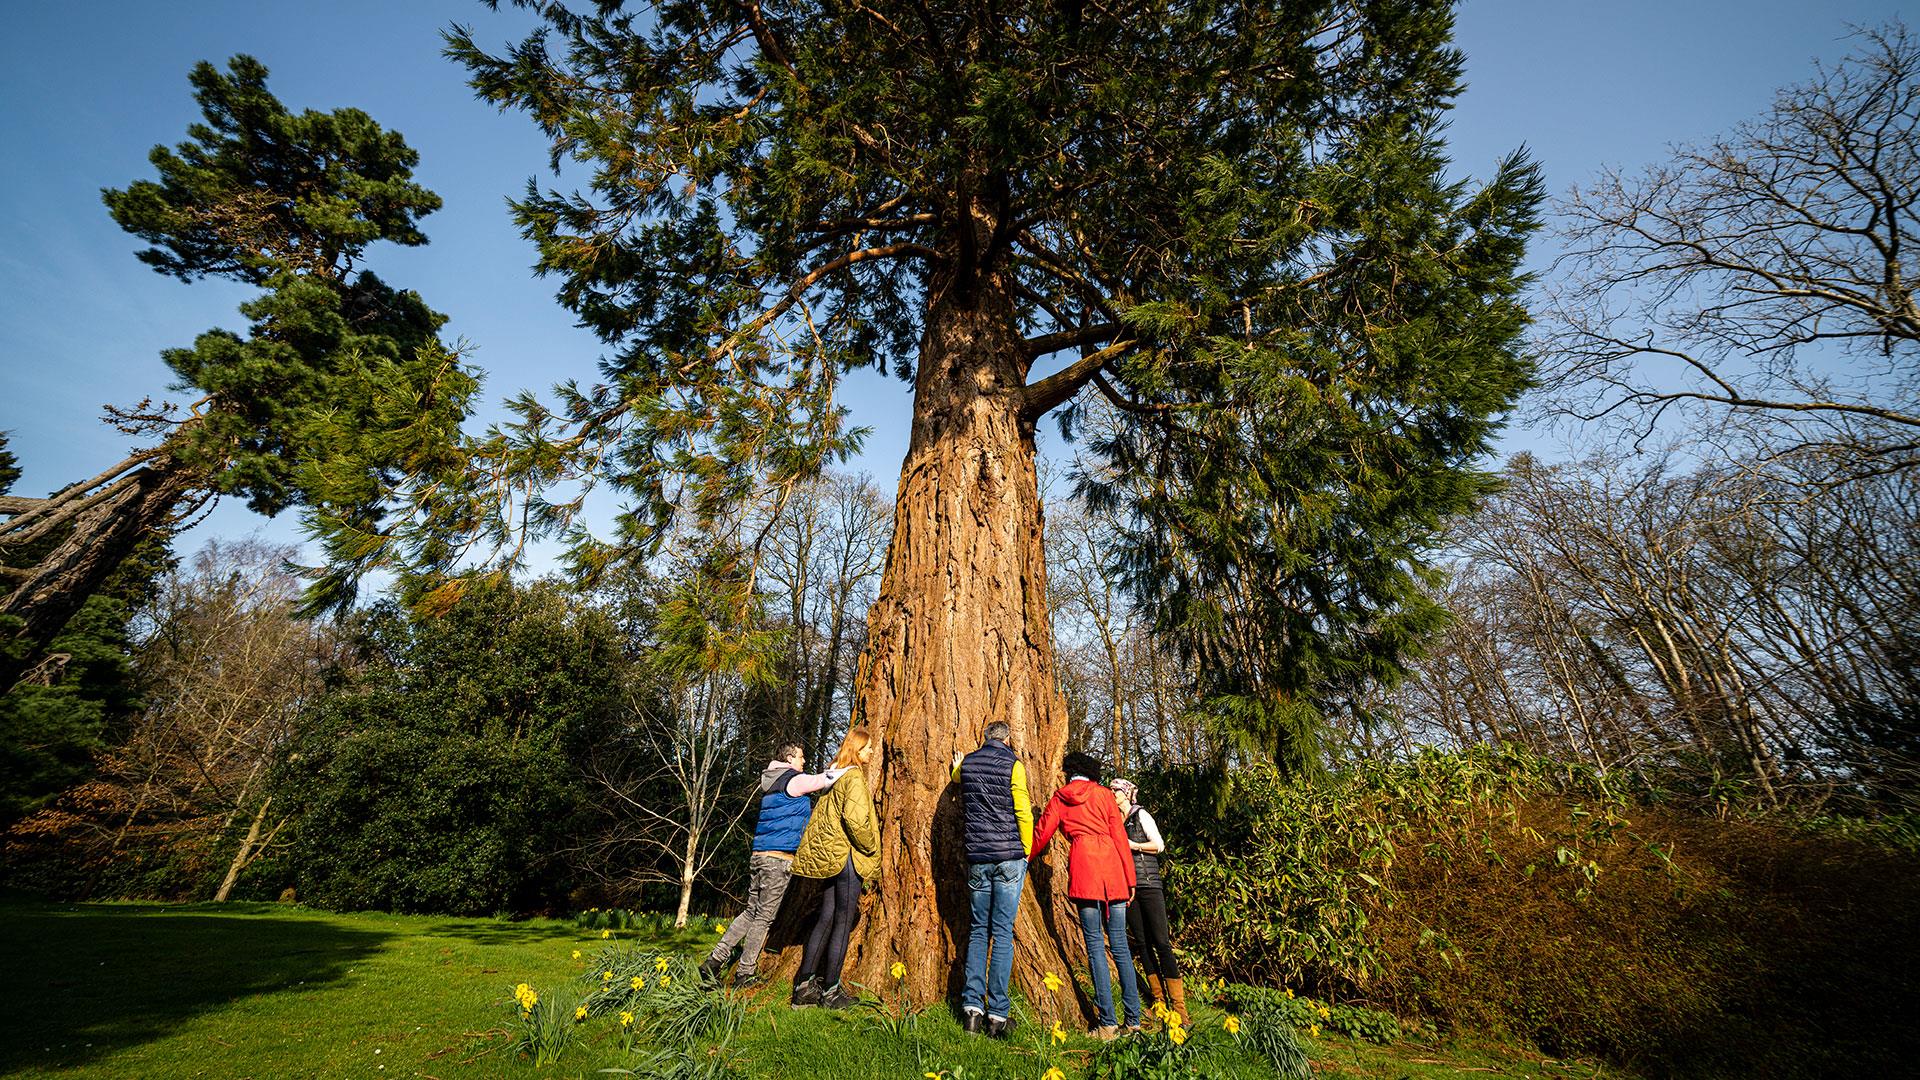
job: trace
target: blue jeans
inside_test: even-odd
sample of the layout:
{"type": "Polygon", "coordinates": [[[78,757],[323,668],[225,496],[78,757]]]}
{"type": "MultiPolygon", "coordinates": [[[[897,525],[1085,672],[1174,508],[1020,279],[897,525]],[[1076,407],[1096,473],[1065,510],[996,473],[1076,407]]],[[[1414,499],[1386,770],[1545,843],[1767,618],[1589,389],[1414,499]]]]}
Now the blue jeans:
{"type": "Polygon", "coordinates": [[[1116,901],[1103,905],[1097,902],[1076,900],[1092,974],[1098,1011],[1097,1025],[1105,1027],[1116,1026],[1107,960],[1109,952],[1119,972],[1127,1025],[1131,1026],[1140,1023],[1141,1006],[1126,929],[1126,901],[1116,901]]]}
{"type": "Polygon", "coordinates": [[[1027,869],[1026,859],[1016,858],[1000,862],[971,864],[967,873],[972,909],[962,1002],[963,1009],[982,1010],[993,1018],[1006,1019],[1010,1014],[1009,982],[1013,957],[1013,929],[1027,869]],[[991,943],[991,962],[989,967],[989,939],[991,943]]]}

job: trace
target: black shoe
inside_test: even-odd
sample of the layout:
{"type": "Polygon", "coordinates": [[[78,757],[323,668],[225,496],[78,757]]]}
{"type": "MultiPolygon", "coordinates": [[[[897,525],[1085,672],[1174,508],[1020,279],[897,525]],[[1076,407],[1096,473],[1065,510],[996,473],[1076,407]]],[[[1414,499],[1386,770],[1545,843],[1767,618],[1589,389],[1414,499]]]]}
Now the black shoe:
{"type": "Polygon", "coordinates": [[[990,1038],[1003,1040],[1009,1038],[1012,1025],[1010,1019],[994,1018],[988,1018],[986,1025],[986,1035],[990,1038]]]}
{"type": "Polygon", "coordinates": [[[822,1003],[823,993],[821,983],[817,977],[807,977],[794,987],[790,1003],[793,1008],[803,1008],[816,1006],[822,1003]]]}
{"type": "Polygon", "coordinates": [[[984,1014],[971,1009],[963,1010],[963,1017],[962,1026],[964,1031],[969,1034],[982,1034],[984,1023],[984,1014]]]}
{"type": "Polygon", "coordinates": [[[819,1000],[819,1005],[824,1008],[835,1010],[844,1009],[854,1005],[859,999],[855,996],[848,994],[841,984],[837,983],[825,990],[819,1000]]]}
{"type": "Polygon", "coordinates": [[[736,990],[748,990],[762,986],[768,981],[766,977],[755,972],[741,974],[736,972],[735,976],[732,982],[732,988],[736,990]]]}
{"type": "Polygon", "coordinates": [[[700,983],[703,988],[713,988],[721,983],[724,971],[724,964],[710,956],[699,965],[697,972],[700,983]]]}

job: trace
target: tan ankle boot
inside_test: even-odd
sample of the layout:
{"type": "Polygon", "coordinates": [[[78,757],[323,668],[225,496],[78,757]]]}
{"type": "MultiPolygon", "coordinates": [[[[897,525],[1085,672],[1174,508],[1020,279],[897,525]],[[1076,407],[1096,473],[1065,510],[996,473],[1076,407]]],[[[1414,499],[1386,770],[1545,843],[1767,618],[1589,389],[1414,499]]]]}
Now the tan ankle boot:
{"type": "Polygon", "coordinates": [[[1152,1001],[1145,1003],[1150,1009],[1152,1004],[1166,1001],[1163,979],[1158,974],[1150,974],[1146,976],[1149,985],[1152,1001]]]}
{"type": "Polygon", "coordinates": [[[1178,977],[1164,980],[1168,1004],[1179,1017],[1182,1026],[1189,1026],[1190,1020],[1185,1000],[1183,980],[1178,977]]]}

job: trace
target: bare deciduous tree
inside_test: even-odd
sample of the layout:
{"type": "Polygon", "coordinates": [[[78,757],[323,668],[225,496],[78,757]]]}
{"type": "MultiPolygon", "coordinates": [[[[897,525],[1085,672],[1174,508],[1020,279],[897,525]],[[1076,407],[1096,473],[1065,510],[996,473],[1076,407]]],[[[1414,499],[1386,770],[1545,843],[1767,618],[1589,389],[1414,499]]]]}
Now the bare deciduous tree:
{"type": "Polygon", "coordinates": [[[763,589],[786,622],[784,666],[787,683],[779,697],[781,734],[806,744],[811,759],[824,759],[851,711],[856,659],[863,644],[867,611],[874,599],[890,536],[893,507],[882,491],[866,476],[833,475],[798,488],[779,510],[761,552],[760,575],[763,589]]]}
{"type": "Polygon", "coordinates": [[[1884,804],[1910,803],[1920,788],[1920,576],[1920,475],[1902,469],[1835,487],[1814,486],[1807,475],[1778,475],[1798,457],[1759,468],[1752,461],[1689,466],[1673,455],[1653,458],[1598,458],[1550,467],[1520,458],[1509,471],[1509,490],[1460,528],[1460,562],[1443,597],[1456,622],[1416,666],[1417,677],[1383,698],[1399,743],[1509,741],[1613,771],[1700,778],[1704,790],[1729,791],[1748,784],[1762,800],[1818,800],[1840,793],[1884,804]]]}
{"type": "Polygon", "coordinates": [[[1859,33],[1860,51],[1779,93],[1769,112],[1721,139],[1676,150],[1672,160],[1631,178],[1612,171],[1562,202],[1569,274],[1549,292],[1547,370],[1560,409],[1583,420],[1614,415],[1644,435],[1673,406],[1705,406],[1772,447],[1839,446],[1849,449],[1848,473],[1920,464],[1920,312],[1913,292],[1920,268],[1920,47],[1899,22],[1859,33]]]}
{"type": "Polygon", "coordinates": [[[168,575],[154,604],[140,619],[136,663],[147,703],[125,738],[103,757],[99,784],[115,790],[114,804],[123,809],[116,821],[99,823],[104,842],[116,852],[135,834],[170,846],[210,845],[248,819],[250,825],[234,850],[212,899],[225,901],[244,868],[264,854],[277,831],[270,797],[261,797],[268,767],[290,736],[300,708],[323,688],[323,671],[338,659],[338,642],[329,625],[295,617],[302,583],[285,569],[297,553],[293,548],[245,540],[208,543],[185,569],[168,575]]]}

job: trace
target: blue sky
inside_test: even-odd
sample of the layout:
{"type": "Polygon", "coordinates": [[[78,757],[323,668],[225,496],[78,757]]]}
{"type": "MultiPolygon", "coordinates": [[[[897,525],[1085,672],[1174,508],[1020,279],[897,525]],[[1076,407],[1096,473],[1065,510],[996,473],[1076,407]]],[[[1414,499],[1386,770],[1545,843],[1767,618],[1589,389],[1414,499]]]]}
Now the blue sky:
{"type": "MultiPolygon", "coordinates": [[[[458,68],[440,57],[440,29],[455,21],[475,25],[481,42],[504,43],[528,22],[518,11],[490,12],[476,0],[224,0],[189,2],[14,6],[0,50],[0,398],[0,419],[26,472],[15,490],[34,495],[98,471],[124,454],[130,442],[98,421],[101,405],[164,396],[168,374],[157,354],[214,326],[238,327],[238,287],[164,279],[133,259],[138,243],[108,220],[97,191],[150,175],[145,153],[157,142],[177,142],[197,115],[184,76],[195,61],[251,53],[272,69],[270,87],[293,108],[355,106],[404,135],[421,154],[418,178],[446,201],[424,224],[430,246],[379,251],[371,267],[452,317],[447,332],[477,345],[473,360],[488,371],[487,398],[592,373],[598,347],[551,299],[552,287],[527,271],[533,253],[508,220],[504,201],[544,165],[544,147],[524,117],[499,114],[471,97],[458,68]]],[[[1630,169],[1660,160],[1670,145],[1712,136],[1765,109],[1775,89],[1809,76],[1814,58],[1833,60],[1848,52],[1847,25],[1875,25],[1902,13],[1905,4],[1859,0],[1683,0],[1574,3],[1557,0],[1464,0],[1456,38],[1468,56],[1468,91],[1455,111],[1449,143],[1460,175],[1484,175],[1501,154],[1524,143],[1538,158],[1556,195],[1608,164],[1630,169]]],[[[860,467],[890,488],[905,449],[908,397],[901,385],[868,372],[845,384],[854,422],[875,429],[860,467]]],[[[275,540],[298,538],[291,515],[268,523],[229,501],[178,546],[184,554],[206,536],[238,536],[259,529],[275,540]]],[[[1547,434],[1515,429],[1504,446],[1553,453],[1547,434]]],[[[1551,261],[1549,237],[1535,247],[1536,266],[1551,261]]],[[[1041,437],[1059,450],[1051,427],[1041,437]]]]}

